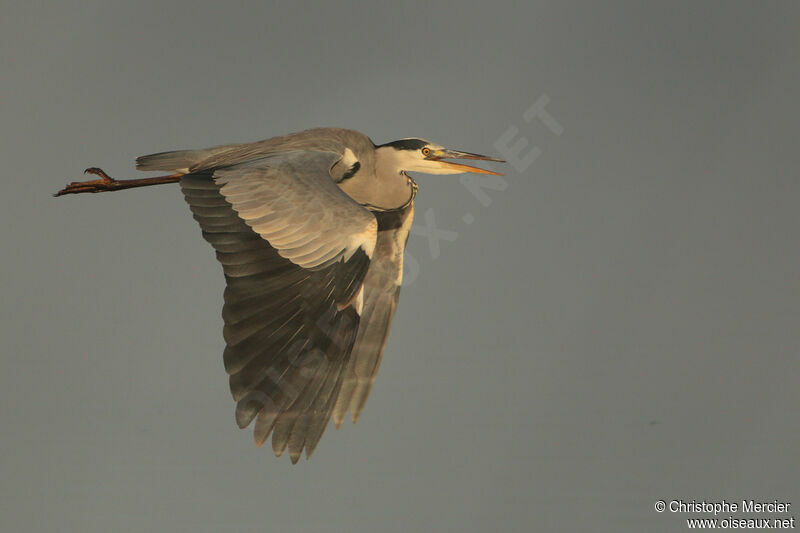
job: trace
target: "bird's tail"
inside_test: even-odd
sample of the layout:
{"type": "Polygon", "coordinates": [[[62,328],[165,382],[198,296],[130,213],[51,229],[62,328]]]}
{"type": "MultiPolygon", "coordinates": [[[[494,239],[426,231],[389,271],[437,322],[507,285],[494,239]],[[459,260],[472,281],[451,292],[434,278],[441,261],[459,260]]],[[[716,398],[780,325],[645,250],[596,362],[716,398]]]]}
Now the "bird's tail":
{"type": "Polygon", "coordinates": [[[171,151],[152,154],[137,157],[136,162],[136,166],[137,170],[147,171],[156,170],[173,170],[188,169],[194,166],[208,156],[208,150],[181,150],[177,151],[171,151]]]}

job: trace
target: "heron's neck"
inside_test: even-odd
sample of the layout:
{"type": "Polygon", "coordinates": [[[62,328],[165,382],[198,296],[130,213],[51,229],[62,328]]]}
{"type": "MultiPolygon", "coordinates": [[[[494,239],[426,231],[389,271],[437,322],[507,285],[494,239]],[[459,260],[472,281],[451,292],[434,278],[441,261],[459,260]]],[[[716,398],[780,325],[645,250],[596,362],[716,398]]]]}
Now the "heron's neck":
{"type": "Polygon", "coordinates": [[[397,150],[387,147],[380,147],[375,150],[374,172],[364,165],[353,177],[339,183],[339,187],[356,201],[362,204],[367,204],[385,209],[392,209],[402,206],[408,202],[412,194],[412,186],[407,176],[402,172],[403,164],[402,158],[397,155],[397,150]]]}
{"type": "Polygon", "coordinates": [[[390,146],[377,147],[375,151],[376,167],[376,174],[386,176],[394,174],[401,174],[407,162],[403,152],[390,146]]]}

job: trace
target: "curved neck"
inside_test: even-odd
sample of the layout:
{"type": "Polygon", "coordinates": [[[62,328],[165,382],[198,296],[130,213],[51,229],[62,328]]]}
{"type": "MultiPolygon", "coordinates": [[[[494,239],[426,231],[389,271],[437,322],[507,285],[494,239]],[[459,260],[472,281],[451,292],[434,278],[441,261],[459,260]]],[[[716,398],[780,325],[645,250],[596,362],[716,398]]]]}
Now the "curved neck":
{"type": "Polygon", "coordinates": [[[403,157],[403,152],[396,149],[390,146],[382,146],[375,149],[375,162],[376,174],[382,175],[400,174],[403,170],[405,161],[403,157]]]}
{"type": "Polygon", "coordinates": [[[375,150],[374,166],[368,164],[368,160],[362,160],[361,168],[350,178],[339,182],[338,186],[353,199],[359,203],[368,207],[373,210],[389,210],[405,207],[412,200],[416,190],[416,184],[397,165],[401,162],[390,152],[397,152],[393,148],[381,148],[375,150]]]}
{"type": "Polygon", "coordinates": [[[408,175],[403,170],[400,174],[406,178],[409,191],[409,197],[404,203],[395,207],[385,207],[367,203],[361,204],[371,210],[378,212],[397,212],[406,210],[413,202],[418,191],[418,186],[414,180],[408,175]]]}

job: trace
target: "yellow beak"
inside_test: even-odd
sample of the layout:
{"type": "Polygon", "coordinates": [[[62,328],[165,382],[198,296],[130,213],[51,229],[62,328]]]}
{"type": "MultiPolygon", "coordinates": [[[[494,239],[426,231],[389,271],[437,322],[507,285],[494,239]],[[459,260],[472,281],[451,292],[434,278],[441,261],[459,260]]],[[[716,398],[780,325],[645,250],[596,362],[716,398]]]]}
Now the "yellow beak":
{"type": "Polygon", "coordinates": [[[506,161],[478,154],[444,149],[435,151],[428,156],[428,159],[436,161],[444,167],[462,172],[468,172],[482,174],[496,175],[501,176],[503,174],[473,166],[445,161],[442,159],[464,159],[489,161],[505,163],[506,161]]]}

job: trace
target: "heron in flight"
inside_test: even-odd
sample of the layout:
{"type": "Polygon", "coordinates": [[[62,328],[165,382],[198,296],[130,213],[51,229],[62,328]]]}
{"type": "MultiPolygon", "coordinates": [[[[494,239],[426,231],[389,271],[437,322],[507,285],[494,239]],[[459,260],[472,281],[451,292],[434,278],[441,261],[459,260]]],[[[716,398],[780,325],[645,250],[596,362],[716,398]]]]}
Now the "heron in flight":
{"type": "Polygon", "coordinates": [[[223,310],[225,349],[222,357],[236,407],[235,418],[240,429],[254,422],[254,441],[260,447],[272,433],[272,448],[277,457],[287,449],[293,464],[298,461],[304,449],[310,458],[332,416],[337,429],[350,411],[353,423],[359,418],[376,376],[401,287],[404,251],[412,222],[417,185],[407,172],[434,174],[478,173],[499,175],[491,171],[447,160],[452,159],[503,161],[477,154],[447,149],[424,139],[408,138],[376,146],[366,135],[347,129],[319,128],[252,143],[224,145],[205,149],[163,152],[136,158],[136,168],[145,171],[169,171],[167,176],[117,181],[98,168],[86,169],[100,179],[71,183],[55,195],[108,191],[178,182],[204,237],[215,249],[226,279],[223,310]]]}

